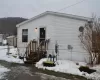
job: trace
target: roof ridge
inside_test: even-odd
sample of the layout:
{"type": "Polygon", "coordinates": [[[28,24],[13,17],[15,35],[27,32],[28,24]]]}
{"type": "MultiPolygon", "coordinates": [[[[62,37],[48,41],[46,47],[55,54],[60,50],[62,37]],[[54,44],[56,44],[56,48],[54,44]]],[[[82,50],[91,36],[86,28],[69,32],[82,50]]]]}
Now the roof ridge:
{"type": "Polygon", "coordinates": [[[16,27],[20,27],[19,26],[24,24],[35,19],[45,15],[48,14],[58,15],[63,16],[69,17],[75,19],[86,20],[90,20],[92,18],[81,16],[70,14],[58,12],[50,11],[46,11],[42,13],[33,17],[30,19],[16,25],[16,27]]]}

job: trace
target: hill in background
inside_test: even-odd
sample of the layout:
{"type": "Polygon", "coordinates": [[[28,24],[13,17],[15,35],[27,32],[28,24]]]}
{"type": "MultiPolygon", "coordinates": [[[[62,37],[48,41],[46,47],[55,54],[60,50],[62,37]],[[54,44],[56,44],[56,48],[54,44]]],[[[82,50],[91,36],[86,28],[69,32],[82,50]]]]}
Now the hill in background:
{"type": "Polygon", "coordinates": [[[14,35],[17,35],[17,31],[16,24],[18,24],[28,19],[17,17],[8,17],[6,18],[0,18],[0,34],[14,35]]]}

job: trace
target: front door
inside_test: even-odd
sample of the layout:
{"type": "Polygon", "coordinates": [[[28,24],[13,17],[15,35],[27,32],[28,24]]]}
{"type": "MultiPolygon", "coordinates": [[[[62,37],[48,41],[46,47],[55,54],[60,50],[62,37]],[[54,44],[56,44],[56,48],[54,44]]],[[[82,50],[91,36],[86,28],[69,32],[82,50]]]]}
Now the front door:
{"type": "Polygon", "coordinates": [[[40,35],[39,33],[40,37],[39,42],[42,43],[40,42],[45,40],[45,36],[46,32],[45,28],[40,28],[40,35]]]}

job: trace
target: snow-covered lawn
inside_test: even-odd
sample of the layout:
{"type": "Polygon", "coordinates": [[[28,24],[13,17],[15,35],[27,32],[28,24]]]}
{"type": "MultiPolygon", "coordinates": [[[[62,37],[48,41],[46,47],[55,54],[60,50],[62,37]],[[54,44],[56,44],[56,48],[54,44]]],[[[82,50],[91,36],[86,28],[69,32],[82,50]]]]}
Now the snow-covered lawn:
{"type": "Polygon", "coordinates": [[[13,53],[8,55],[7,54],[7,46],[0,46],[0,60],[4,60],[10,62],[19,63],[23,63],[23,60],[19,59],[18,54],[17,48],[11,47],[10,46],[11,50],[10,48],[10,53],[13,53]]]}
{"type": "Polygon", "coordinates": [[[10,70],[0,65],[0,79],[2,79],[3,78],[5,74],[4,73],[8,71],[10,71],[10,70]]]}
{"type": "Polygon", "coordinates": [[[45,61],[47,61],[47,58],[43,58],[45,59],[42,59],[38,62],[37,62],[35,66],[38,68],[46,69],[49,70],[53,70],[53,71],[67,73],[76,75],[83,76],[90,79],[90,78],[94,79],[98,80],[96,79],[100,80],[100,66],[92,67],[90,67],[97,70],[98,71],[91,74],[89,74],[85,72],[80,72],[78,68],[81,66],[86,66],[87,64],[83,62],[78,62],[79,65],[76,64],[76,62],[67,60],[58,60],[56,66],[54,67],[44,67],[42,63],[45,61]]]}
{"type": "MultiPolygon", "coordinates": [[[[21,60],[18,58],[18,54],[17,49],[18,48],[10,47],[11,48],[9,52],[13,54],[11,54],[7,55],[7,46],[0,46],[0,60],[2,60],[15,63],[23,63],[23,60],[21,60]]],[[[4,77],[5,73],[6,72],[11,70],[4,67],[1,65],[0,66],[0,79],[2,79],[4,77]]]]}

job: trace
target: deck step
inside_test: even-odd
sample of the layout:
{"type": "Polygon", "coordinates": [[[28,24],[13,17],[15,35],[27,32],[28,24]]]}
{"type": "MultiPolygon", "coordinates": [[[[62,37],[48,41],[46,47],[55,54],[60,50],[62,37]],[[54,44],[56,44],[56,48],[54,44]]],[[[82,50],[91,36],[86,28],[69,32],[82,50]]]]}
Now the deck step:
{"type": "Polygon", "coordinates": [[[38,53],[36,52],[30,51],[32,52],[29,53],[36,54],[38,53]]]}

